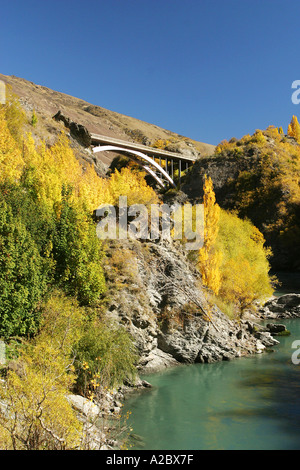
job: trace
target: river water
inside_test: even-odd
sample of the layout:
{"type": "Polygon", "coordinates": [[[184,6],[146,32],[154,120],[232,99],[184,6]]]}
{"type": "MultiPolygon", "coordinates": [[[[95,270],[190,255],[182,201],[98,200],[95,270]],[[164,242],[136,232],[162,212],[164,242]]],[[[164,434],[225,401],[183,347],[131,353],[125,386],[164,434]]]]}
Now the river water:
{"type": "Polygon", "coordinates": [[[298,351],[292,347],[293,341],[300,340],[300,319],[281,321],[292,334],[287,337],[278,337],[280,344],[273,347],[273,352],[236,359],[232,361],[210,364],[198,364],[176,367],[163,372],[141,377],[151,383],[153,388],[126,400],[125,411],[131,410],[129,423],[133,430],[134,441],[132,449],[143,450],[300,450],[300,366],[292,363],[292,354],[298,351]]]}

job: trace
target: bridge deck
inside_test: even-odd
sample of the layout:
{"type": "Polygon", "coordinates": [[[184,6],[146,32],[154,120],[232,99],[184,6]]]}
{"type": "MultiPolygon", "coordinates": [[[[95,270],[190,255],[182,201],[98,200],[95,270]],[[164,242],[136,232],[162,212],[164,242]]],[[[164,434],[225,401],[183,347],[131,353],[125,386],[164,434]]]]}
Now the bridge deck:
{"type": "Polygon", "coordinates": [[[150,154],[154,157],[160,157],[164,159],[168,158],[169,159],[179,160],[189,162],[194,162],[197,158],[189,156],[189,158],[183,154],[179,153],[172,152],[165,150],[152,147],[141,144],[136,143],[122,140],[97,134],[91,134],[91,139],[93,145],[97,144],[98,145],[104,144],[109,145],[109,144],[114,145],[119,145],[125,148],[136,150],[150,154]]]}

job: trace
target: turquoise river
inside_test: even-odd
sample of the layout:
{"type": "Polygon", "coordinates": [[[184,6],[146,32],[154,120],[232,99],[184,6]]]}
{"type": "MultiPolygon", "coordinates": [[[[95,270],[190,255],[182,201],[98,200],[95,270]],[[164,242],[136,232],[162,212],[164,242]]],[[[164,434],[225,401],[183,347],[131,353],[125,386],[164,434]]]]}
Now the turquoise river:
{"type": "MultiPolygon", "coordinates": [[[[125,412],[131,410],[129,424],[133,430],[133,450],[293,450],[300,450],[300,365],[292,363],[292,353],[300,358],[296,348],[292,347],[293,342],[300,339],[300,319],[279,321],[286,325],[291,334],[287,337],[278,337],[280,344],[273,347],[273,352],[236,359],[232,361],[210,364],[197,364],[172,368],[164,372],[141,377],[151,383],[153,388],[133,396],[125,402],[125,412]]],[[[278,294],[286,293],[289,289],[283,289],[278,294]]]]}

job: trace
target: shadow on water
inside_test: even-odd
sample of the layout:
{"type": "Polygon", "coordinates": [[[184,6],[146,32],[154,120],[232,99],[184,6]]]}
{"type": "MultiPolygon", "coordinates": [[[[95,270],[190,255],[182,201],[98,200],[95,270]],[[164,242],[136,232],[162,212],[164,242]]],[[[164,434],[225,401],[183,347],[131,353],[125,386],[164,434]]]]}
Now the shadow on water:
{"type": "Polygon", "coordinates": [[[249,371],[249,378],[240,381],[237,385],[246,392],[253,390],[257,400],[256,407],[246,408],[239,408],[222,411],[217,412],[219,417],[246,417],[275,420],[277,425],[283,428],[283,433],[292,433],[294,437],[299,436],[299,448],[300,446],[300,370],[298,366],[289,367],[289,370],[282,370],[286,365],[286,361],[282,359],[276,363],[278,366],[282,365],[282,369],[271,371],[266,369],[259,371],[255,370],[249,371]]]}

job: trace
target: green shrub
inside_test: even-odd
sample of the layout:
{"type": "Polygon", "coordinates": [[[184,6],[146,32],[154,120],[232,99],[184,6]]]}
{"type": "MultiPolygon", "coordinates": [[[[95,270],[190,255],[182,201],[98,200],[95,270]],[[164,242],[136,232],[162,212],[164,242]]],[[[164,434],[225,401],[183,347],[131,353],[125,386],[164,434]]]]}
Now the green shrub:
{"type": "Polygon", "coordinates": [[[38,119],[36,114],[34,110],[33,111],[31,118],[31,124],[34,128],[37,125],[38,119]]]}
{"type": "Polygon", "coordinates": [[[46,284],[47,280],[43,268],[43,262],[38,249],[31,235],[27,230],[20,216],[14,216],[11,209],[2,198],[0,200],[0,335],[6,337],[20,335],[27,335],[35,333],[38,327],[39,319],[39,314],[36,308],[46,289],[46,284]]]}
{"type": "Polygon", "coordinates": [[[96,305],[100,300],[101,296],[105,291],[105,283],[104,274],[102,268],[102,260],[104,255],[101,242],[97,237],[96,233],[96,229],[92,219],[75,207],[69,200],[70,190],[64,189],[62,202],[56,222],[56,231],[53,242],[53,254],[56,265],[56,271],[55,275],[57,284],[63,288],[68,294],[76,296],[81,305],[96,305]]]}
{"type": "Polygon", "coordinates": [[[54,234],[56,229],[55,224],[54,212],[49,210],[41,200],[37,196],[31,183],[32,171],[29,169],[23,173],[21,184],[17,185],[10,184],[4,184],[0,186],[0,192],[1,196],[9,206],[11,208],[13,216],[19,218],[30,234],[35,243],[43,262],[43,268],[44,272],[48,277],[48,283],[53,278],[54,264],[52,256],[52,247],[54,234]]]}
{"type": "Polygon", "coordinates": [[[41,305],[41,316],[40,329],[36,339],[37,342],[44,342],[50,345],[56,350],[60,350],[62,354],[68,357],[72,357],[72,351],[74,346],[81,338],[84,333],[84,327],[86,319],[86,313],[85,309],[79,306],[77,300],[71,297],[68,297],[62,292],[55,288],[43,301],[41,305]]]}
{"type": "Polygon", "coordinates": [[[82,392],[87,390],[91,381],[96,379],[101,387],[113,387],[121,383],[126,379],[130,379],[134,378],[136,371],[135,365],[137,360],[137,354],[131,338],[129,334],[124,327],[101,322],[98,319],[88,323],[85,333],[76,346],[74,353],[76,357],[75,365],[77,377],[77,388],[82,392]]]}

